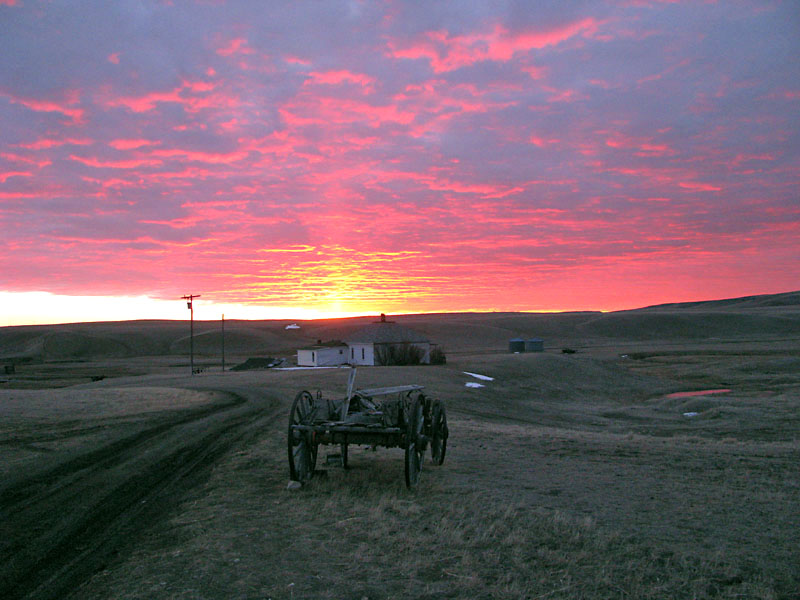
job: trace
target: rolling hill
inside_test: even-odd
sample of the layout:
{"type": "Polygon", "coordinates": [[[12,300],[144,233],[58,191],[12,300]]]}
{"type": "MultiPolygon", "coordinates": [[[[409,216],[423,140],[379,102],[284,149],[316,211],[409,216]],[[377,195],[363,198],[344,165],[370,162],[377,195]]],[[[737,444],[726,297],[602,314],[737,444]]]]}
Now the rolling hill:
{"type": "MultiPolygon", "coordinates": [[[[611,313],[587,312],[561,313],[449,313],[393,316],[389,318],[418,330],[450,352],[506,351],[509,338],[541,337],[549,348],[602,343],[643,342],[654,340],[699,341],[710,339],[741,340],[752,336],[782,338],[800,337],[800,292],[700,302],[667,304],[611,313]]],[[[28,362],[152,356],[187,355],[190,346],[189,327],[186,321],[135,321],[4,327],[0,329],[0,359],[6,362],[28,362]]],[[[291,355],[297,348],[320,340],[343,339],[375,317],[300,321],[300,329],[286,329],[287,321],[225,321],[225,345],[227,353],[240,356],[291,355]]],[[[197,355],[218,355],[222,344],[221,322],[195,321],[194,349],[197,355]]]]}

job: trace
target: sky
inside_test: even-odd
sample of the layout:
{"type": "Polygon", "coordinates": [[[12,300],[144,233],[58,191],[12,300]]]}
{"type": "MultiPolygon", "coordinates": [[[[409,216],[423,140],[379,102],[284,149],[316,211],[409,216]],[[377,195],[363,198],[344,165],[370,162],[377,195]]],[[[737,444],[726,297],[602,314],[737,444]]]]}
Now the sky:
{"type": "Polygon", "coordinates": [[[183,294],[199,294],[194,318],[306,318],[360,314],[476,311],[620,310],[667,302],[713,299],[800,290],[800,3],[790,0],[417,1],[292,1],[0,0],[0,325],[147,318],[188,318],[183,294]]]}

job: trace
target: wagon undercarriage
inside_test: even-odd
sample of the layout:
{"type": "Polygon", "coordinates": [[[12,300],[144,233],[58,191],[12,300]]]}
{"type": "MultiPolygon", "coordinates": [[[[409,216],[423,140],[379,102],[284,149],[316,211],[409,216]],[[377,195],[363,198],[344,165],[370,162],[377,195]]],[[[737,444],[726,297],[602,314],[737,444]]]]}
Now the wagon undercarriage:
{"type": "Polygon", "coordinates": [[[350,373],[347,393],[343,400],[324,399],[319,392],[314,397],[309,391],[301,391],[295,398],[290,413],[288,433],[288,454],[291,480],[305,483],[314,475],[319,445],[340,445],[341,466],[348,468],[348,449],[351,444],[390,448],[399,447],[405,451],[405,483],[410,488],[417,485],[426,450],[430,445],[432,464],[441,465],[444,461],[448,432],[445,408],[442,402],[430,398],[422,392],[423,385],[408,385],[352,391],[356,371],[354,367],[350,373]]]}

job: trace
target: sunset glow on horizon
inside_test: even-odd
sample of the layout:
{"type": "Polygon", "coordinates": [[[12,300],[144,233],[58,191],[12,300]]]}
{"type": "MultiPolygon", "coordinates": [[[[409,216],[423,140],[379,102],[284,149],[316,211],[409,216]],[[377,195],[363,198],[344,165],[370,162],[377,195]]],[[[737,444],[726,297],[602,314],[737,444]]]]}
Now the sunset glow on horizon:
{"type": "Polygon", "coordinates": [[[54,2],[0,0],[0,279],[1,325],[150,318],[187,319],[182,294],[202,294],[203,318],[290,319],[428,312],[619,310],[670,302],[716,299],[800,290],[800,9],[791,1],[691,2],[651,0],[609,0],[602,2],[441,2],[335,0],[328,2],[54,2]]]}

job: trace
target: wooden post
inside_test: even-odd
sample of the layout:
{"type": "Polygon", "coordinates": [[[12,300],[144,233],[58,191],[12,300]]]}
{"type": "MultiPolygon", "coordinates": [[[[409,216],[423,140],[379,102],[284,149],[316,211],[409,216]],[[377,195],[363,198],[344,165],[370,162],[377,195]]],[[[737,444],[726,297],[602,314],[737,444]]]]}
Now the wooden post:
{"type": "Polygon", "coordinates": [[[189,294],[182,297],[185,300],[187,300],[187,307],[190,311],[190,367],[191,375],[194,376],[193,347],[193,299],[201,296],[189,294]]]}
{"type": "Polygon", "coordinates": [[[348,379],[347,394],[343,402],[342,407],[341,419],[342,421],[346,420],[347,415],[349,408],[350,399],[353,391],[354,383],[356,375],[356,367],[351,365],[351,368],[348,379]]]}

